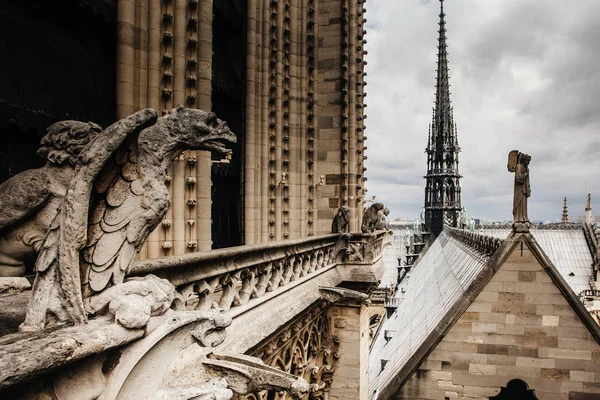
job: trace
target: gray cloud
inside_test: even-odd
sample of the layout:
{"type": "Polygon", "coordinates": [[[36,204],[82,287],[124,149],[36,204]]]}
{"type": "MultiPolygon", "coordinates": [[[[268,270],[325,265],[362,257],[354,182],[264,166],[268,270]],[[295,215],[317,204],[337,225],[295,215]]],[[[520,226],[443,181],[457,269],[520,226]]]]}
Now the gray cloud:
{"type": "MultiPolygon", "coordinates": [[[[531,170],[532,196],[530,200],[530,219],[556,221],[561,215],[563,197],[568,196],[571,215],[583,215],[586,182],[598,215],[600,211],[600,107],[598,97],[600,90],[600,3],[596,0],[565,1],[560,0],[455,0],[445,2],[448,35],[451,92],[461,148],[460,166],[463,203],[473,217],[511,220],[513,176],[505,169],[509,150],[518,149],[532,155],[531,170]]],[[[368,197],[375,195],[387,204],[393,216],[416,217],[422,207],[426,158],[424,153],[434,96],[439,1],[378,0],[367,3],[368,75],[367,163],[368,197]]]]}

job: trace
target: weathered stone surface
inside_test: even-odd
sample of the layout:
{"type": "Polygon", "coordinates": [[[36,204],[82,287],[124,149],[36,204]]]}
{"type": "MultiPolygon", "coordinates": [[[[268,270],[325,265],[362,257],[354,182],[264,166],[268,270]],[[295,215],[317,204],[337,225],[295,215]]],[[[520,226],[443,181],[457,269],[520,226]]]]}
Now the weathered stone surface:
{"type": "Polygon", "coordinates": [[[378,212],[384,209],[384,205],[381,203],[374,203],[369,207],[365,209],[361,226],[361,231],[364,233],[372,233],[375,231],[377,222],[379,221],[379,217],[378,212]]]}
{"type": "Polygon", "coordinates": [[[350,218],[350,208],[346,206],[342,206],[337,212],[332,222],[332,226],[331,233],[347,233],[349,229],[348,226],[350,218]]]}
{"type": "Polygon", "coordinates": [[[375,224],[375,230],[385,230],[383,229],[389,230],[389,225],[387,221],[387,217],[391,211],[386,207],[385,206],[382,210],[378,211],[377,216],[377,221],[375,224]]]}
{"type": "Polygon", "coordinates": [[[20,293],[31,288],[31,285],[27,279],[23,277],[0,277],[0,296],[2,296],[20,293]]]}
{"type": "MultiPolygon", "coordinates": [[[[114,124],[92,140],[81,152],[75,172],[68,189],[61,209],[54,220],[40,251],[36,266],[38,274],[34,285],[32,300],[22,330],[37,330],[60,322],[86,323],[86,312],[97,313],[101,308],[85,309],[82,298],[90,298],[112,285],[121,284],[130,264],[150,233],[166,214],[169,204],[168,190],[165,185],[165,171],[175,156],[186,149],[228,152],[222,142],[235,142],[236,138],[226,124],[213,114],[201,110],[178,107],[159,119],[153,109],[142,110],[114,124]],[[55,314],[57,321],[49,321],[48,313],[55,314]]],[[[122,319],[127,325],[138,326],[142,321],[129,318],[122,319]]],[[[135,303],[146,310],[142,319],[146,321],[148,304],[135,303]]],[[[122,302],[118,309],[122,312],[132,302],[122,302]]],[[[161,305],[157,309],[166,309],[161,305]]]]}
{"type": "Polygon", "coordinates": [[[42,374],[46,374],[57,368],[91,355],[96,354],[114,347],[120,346],[140,338],[144,335],[144,331],[140,329],[127,329],[104,320],[97,320],[82,326],[66,327],[60,329],[48,330],[32,333],[21,333],[8,335],[1,338],[0,343],[0,389],[42,374]]]}
{"type": "Polygon", "coordinates": [[[344,288],[332,287],[320,287],[319,289],[322,294],[322,298],[329,301],[333,303],[340,302],[352,302],[367,305],[367,306],[371,303],[367,294],[363,293],[353,290],[344,288]]]}
{"type": "Polygon", "coordinates": [[[76,121],[63,121],[51,125],[42,140],[38,154],[48,162],[41,168],[25,171],[0,184],[0,277],[21,276],[25,271],[25,262],[38,252],[45,235],[59,208],[78,163],[78,157],[84,148],[102,129],[96,124],[76,121]]]}
{"type": "Polygon", "coordinates": [[[529,170],[528,166],[531,159],[529,155],[514,150],[509,153],[508,166],[508,170],[515,173],[514,193],[513,206],[514,228],[516,232],[529,232],[530,223],[528,217],[527,206],[528,198],[531,194],[529,179],[529,170]]]}
{"type": "Polygon", "coordinates": [[[229,388],[236,393],[241,395],[258,392],[264,390],[286,391],[292,399],[299,400],[305,396],[309,391],[310,387],[306,380],[284,372],[279,369],[267,366],[258,358],[244,355],[222,354],[211,354],[208,359],[203,362],[204,365],[222,375],[226,379],[229,388]]]}

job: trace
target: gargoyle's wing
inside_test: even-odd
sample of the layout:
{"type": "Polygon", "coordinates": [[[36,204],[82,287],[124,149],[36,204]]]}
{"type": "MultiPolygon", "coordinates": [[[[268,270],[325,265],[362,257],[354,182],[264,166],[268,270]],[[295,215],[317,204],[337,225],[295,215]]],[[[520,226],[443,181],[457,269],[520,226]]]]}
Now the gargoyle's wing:
{"type": "Polygon", "coordinates": [[[132,135],[114,152],[94,183],[93,198],[94,203],[89,217],[87,242],[82,253],[82,283],[85,297],[101,291],[111,284],[121,283],[132,259],[143,244],[146,237],[140,239],[138,227],[143,224],[146,207],[144,203],[144,185],[138,169],[137,135],[132,135]]]}
{"type": "Polygon", "coordinates": [[[11,178],[0,185],[0,232],[32,214],[45,204],[50,194],[49,187],[50,183],[46,174],[34,169],[23,172],[17,176],[11,178]]]}
{"type": "Polygon", "coordinates": [[[94,182],[107,161],[128,136],[136,136],[142,130],[156,122],[157,115],[155,110],[145,109],[117,122],[95,137],[81,152],[73,179],[65,196],[62,206],[52,224],[43,243],[36,263],[37,275],[33,290],[32,298],[23,329],[39,327],[44,327],[47,312],[51,311],[62,320],[70,320],[76,323],[84,323],[86,319],[81,292],[80,251],[86,245],[88,232],[88,214],[91,194],[94,182]]]}

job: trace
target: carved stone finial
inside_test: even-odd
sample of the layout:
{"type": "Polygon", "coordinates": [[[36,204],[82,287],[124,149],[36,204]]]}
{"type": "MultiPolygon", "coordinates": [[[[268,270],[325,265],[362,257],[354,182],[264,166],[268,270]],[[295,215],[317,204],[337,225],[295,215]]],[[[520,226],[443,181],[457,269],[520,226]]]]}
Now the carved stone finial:
{"type": "Polygon", "coordinates": [[[509,172],[515,172],[513,207],[513,232],[528,232],[531,225],[528,216],[528,198],[531,194],[529,175],[529,163],[532,157],[528,155],[513,149],[509,154],[507,167],[509,172]]]}
{"type": "Polygon", "coordinates": [[[354,302],[368,306],[371,302],[368,295],[354,290],[344,288],[336,287],[330,287],[320,286],[319,289],[321,293],[321,297],[326,300],[334,303],[342,301],[349,301],[354,302]]]}
{"type": "Polygon", "coordinates": [[[337,212],[333,219],[332,224],[332,228],[331,233],[347,233],[349,230],[348,226],[350,217],[350,208],[346,206],[342,206],[337,212]]]}
{"type": "Polygon", "coordinates": [[[374,233],[376,225],[379,219],[378,212],[384,209],[383,203],[376,202],[369,207],[365,209],[361,226],[361,231],[364,233],[374,233]]]}

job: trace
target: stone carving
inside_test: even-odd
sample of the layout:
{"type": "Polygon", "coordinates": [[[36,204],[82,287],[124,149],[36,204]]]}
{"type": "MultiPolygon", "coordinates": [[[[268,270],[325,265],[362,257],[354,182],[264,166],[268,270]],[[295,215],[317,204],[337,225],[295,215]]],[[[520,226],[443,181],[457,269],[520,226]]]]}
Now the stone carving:
{"type": "Polygon", "coordinates": [[[148,297],[134,306],[152,313],[166,309],[170,291],[157,279],[140,280],[105,296],[96,304],[91,298],[112,286],[122,284],[131,262],[148,236],[163,218],[169,206],[169,196],[165,181],[165,170],[176,156],[186,149],[228,152],[222,141],[236,142],[236,138],[226,124],[213,114],[201,110],[178,107],[159,119],[155,110],[150,109],[142,110],[112,125],[86,145],[82,151],[61,208],[51,224],[36,263],[37,275],[26,319],[21,330],[35,330],[62,323],[86,324],[88,314],[99,313],[101,304],[112,304],[110,308],[118,314],[117,319],[137,326],[142,320],[129,320],[123,308],[128,304],[118,299],[134,296],[148,297]],[[151,306],[150,299],[158,301],[151,306]]]}
{"type": "Polygon", "coordinates": [[[377,212],[377,221],[375,225],[375,230],[389,230],[389,224],[387,221],[387,217],[391,211],[386,207],[377,212]]]}
{"type": "Polygon", "coordinates": [[[332,222],[332,226],[331,233],[347,233],[349,230],[348,226],[350,217],[350,208],[346,206],[342,206],[337,212],[332,222]]]}
{"type": "Polygon", "coordinates": [[[531,159],[529,155],[514,150],[509,153],[508,162],[508,170],[515,173],[514,193],[513,204],[513,227],[516,232],[528,232],[531,225],[528,218],[527,206],[528,198],[531,194],[529,175],[529,170],[528,166],[531,159]]]}
{"type": "Polygon", "coordinates": [[[87,312],[94,315],[107,307],[110,313],[114,315],[115,321],[130,329],[145,327],[151,316],[163,314],[170,307],[174,298],[175,288],[168,280],[158,278],[152,274],[141,278],[132,278],[121,284],[110,287],[96,295],[84,300],[84,305],[87,312]]]}
{"type": "MultiPolygon", "coordinates": [[[[166,377],[173,371],[167,367],[184,355],[199,355],[190,365],[200,366],[196,379],[186,382],[218,393],[226,390],[227,382],[222,379],[218,384],[213,381],[220,376],[209,376],[200,362],[206,359],[205,354],[222,343],[226,336],[226,328],[231,325],[232,319],[221,310],[181,311],[168,310],[165,314],[154,318],[144,329],[127,329],[104,318],[97,318],[84,325],[69,326],[59,329],[12,335],[12,340],[0,347],[0,391],[8,398],[47,399],[68,400],[84,398],[91,399],[110,399],[123,398],[146,399],[161,391],[166,377]],[[148,362],[148,354],[163,354],[153,362],[148,362]],[[28,385],[26,381],[36,379],[36,384],[28,385]],[[117,348],[118,358],[111,359],[117,348]],[[109,371],[103,368],[110,363],[109,371]]],[[[195,397],[162,397],[171,400],[177,398],[193,398],[195,397]]]]}
{"type": "Polygon", "coordinates": [[[498,249],[501,245],[502,241],[501,239],[477,233],[469,232],[465,230],[449,227],[445,227],[445,228],[451,236],[480,253],[487,256],[492,256],[498,249]]]}
{"type": "Polygon", "coordinates": [[[210,354],[209,359],[203,362],[204,365],[220,373],[226,380],[230,389],[237,394],[244,395],[265,390],[286,391],[291,398],[295,400],[299,400],[310,391],[309,383],[304,379],[290,374],[273,367],[267,366],[263,361],[258,358],[250,356],[226,354],[210,354]]]}
{"type": "Polygon", "coordinates": [[[226,310],[246,305],[250,301],[280,290],[286,290],[286,285],[310,275],[320,273],[319,271],[341,260],[336,260],[337,255],[343,253],[347,245],[347,238],[343,235],[338,238],[320,239],[316,237],[290,241],[276,248],[270,248],[266,245],[249,246],[231,249],[227,255],[200,254],[198,259],[186,258],[186,263],[182,265],[181,260],[175,260],[179,269],[187,269],[187,278],[181,283],[174,274],[167,271],[173,266],[168,260],[146,260],[135,264],[130,274],[143,276],[149,273],[168,274],[170,281],[176,285],[176,309],[203,309],[218,308],[226,310]],[[198,275],[199,279],[193,279],[194,274],[198,275]]]}
{"type": "Polygon", "coordinates": [[[75,121],[63,121],[51,125],[42,139],[38,154],[47,161],[42,168],[25,171],[0,184],[0,277],[13,277],[22,276],[25,271],[25,262],[35,257],[40,248],[43,239],[59,208],[75,170],[80,152],[102,130],[97,124],[75,121]]]}
{"type": "Polygon", "coordinates": [[[375,231],[375,227],[379,219],[378,214],[379,210],[383,210],[384,206],[382,203],[374,203],[369,207],[365,209],[361,226],[361,231],[364,233],[372,233],[375,231]]]}
{"type": "Polygon", "coordinates": [[[333,303],[340,302],[352,302],[369,306],[371,302],[368,295],[354,290],[338,287],[327,287],[323,286],[319,288],[322,298],[333,303]]]}
{"type": "MultiPolygon", "coordinates": [[[[251,355],[259,358],[267,365],[279,368],[286,372],[302,377],[310,384],[309,400],[322,400],[328,391],[333,380],[333,376],[340,355],[339,350],[340,339],[332,335],[330,321],[326,311],[328,302],[322,301],[317,303],[272,335],[270,339],[257,346],[251,355]]],[[[239,398],[250,400],[265,400],[270,399],[267,392],[263,391],[239,398]]],[[[288,399],[291,394],[289,393],[275,397],[282,400],[288,399]]]]}

